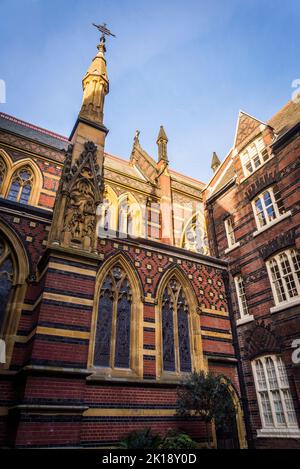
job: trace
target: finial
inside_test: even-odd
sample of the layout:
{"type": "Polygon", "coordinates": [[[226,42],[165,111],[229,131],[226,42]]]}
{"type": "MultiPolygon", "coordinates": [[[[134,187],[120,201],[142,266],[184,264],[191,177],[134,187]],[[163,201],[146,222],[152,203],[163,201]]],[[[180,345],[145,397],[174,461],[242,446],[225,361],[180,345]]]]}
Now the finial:
{"type": "Polygon", "coordinates": [[[211,167],[214,172],[216,172],[216,171],[221,164],[221,163],[216,152],[213,152],[212,158],[211,167]]]}
{"type": "Polygon", "coordinates": [[[163,160],[168,163],[167,151],[167,147],[168,139],[164,129],[163,126],[160,126],[160,130],[157,138],[158,152],[159,161],[163,160]]]}
{"type": "Polygon", "coordinates": [[[106,23],[103,23],[103,25],[98,25],[94,23],[92,23],[93,25],[94,26],[101,32],[100,43],[97,47],[100,52],[106,52],[105,43],[106,41],[105,36],[109,36],[116,37],[106,26],[107,26],[106,23]]]}
{"type": "Polygon", "coordinates": [[[134,145],[138,143],[139,143],[139,139],[140,131],[138,130],[135,131],[134,141],[134,145]]]}
{"type": "Polygon", "coordinates": [[[157,143],[161,142],[159,141],[164,141],[166,144],[168,141],[168,139],[163,126],[161,124],[160,129],[157,139],[157,143]]]}

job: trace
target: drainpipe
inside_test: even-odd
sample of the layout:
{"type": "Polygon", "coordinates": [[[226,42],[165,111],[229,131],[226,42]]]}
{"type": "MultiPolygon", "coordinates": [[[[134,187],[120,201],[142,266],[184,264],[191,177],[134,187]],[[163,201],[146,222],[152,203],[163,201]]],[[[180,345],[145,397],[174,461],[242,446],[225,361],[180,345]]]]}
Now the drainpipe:
{"type": "Polygon", "coordinates": [[[219,252],[217,240],[215,224],[213,213],[213,204],[211,203],[207,203],[208,212],[209,216],[209,223],[211,227],[214,253],[213,253],[215,257],[219,258],[219,252]]]}
{"type": "Polygon", "coordinates": [[[234,316],[231,293],[231,289],[229,279],[229,275],[228,271],[222,271],[222,275],[228,304],[229,315],[231,327],[233,341],[233,345],[235,353],[237,360],[237,368],[239,381],[240,385],[242,406],[244,414],[245,422],[245,426],[248,445],[248,448],[251,449],[254,447],[251,427],[250,420],[250,415],[247,396],[246,391],[246,387],[243,373],[241,356],[236,325],[234,316]]]}

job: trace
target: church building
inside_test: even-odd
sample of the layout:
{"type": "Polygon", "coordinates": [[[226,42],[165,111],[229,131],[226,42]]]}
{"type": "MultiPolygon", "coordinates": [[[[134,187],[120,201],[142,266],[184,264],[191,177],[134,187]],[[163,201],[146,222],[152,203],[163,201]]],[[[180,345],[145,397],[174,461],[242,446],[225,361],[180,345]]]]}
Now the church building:
{"type": "MultiPolygon", "coordinates": [[[[132,431],[149,427],[162,435],[170,428],[185,431],[201,444],[206,442],[206,425],[195,416],[185,420],[176,415],[177,386],[192,371],[208,371],[225,375],[236,411],[236,421],[227,442],[230,447],[299,447],[300,367],[292,362],[292,341],[300,335],[299,202],[300,104],[291,103],[266,123],[240,112],[234,146],[223,162],[214,153],[212,166],[215,173],[208,184],[172,170],[172,156],[168,154],[168,138],[162,125],[158,130],[157,155],[149,155],[142,146],[140,132],[135,133],[130,158],[120,158],[105,151],[105,141],[108,130],[104,124],[105,98],[109,91],[104,33],[96,54],[82,81],[83,93],[82,105],[69,139],[6,114],[0,115],[0,446],[18,448],[89,448],[114,447],[132,431]]],[[[212,425],[211,430],[212,444],[218,448],[223,440],[212,425]]]]}
{"type": "Polygon", "coordinates": [[[142,148],[137,131],[129,161],[105,153],[105,139],[108,131],[103,122],[104,101],[109,89],[105,55],[105,39],[102,35],[97,54],[83,79],[83,102],[69,139],[3,114],[0,123],[1,208],[0,213],[1,259],[1,337],[5,344],[5,362],[1,366],[1,445],[17,447],[90,447],[113,446],[131,431],[151,426],[153,430],[163,433],[170,428],[184,429],[200,442],[205,439],[204,424],[194,418],[186,423],[176,416],[177,385],[190,371],[209,370],[227,375],[237,410],[236,445],[246,446],[236,355],[232,335],[227,286],[227,262],[209,255],[202,196],[203,183],[170,169],[167,149],[168,139],[162,126],[157,137],[158,154],[154,159],[142,148]]]}

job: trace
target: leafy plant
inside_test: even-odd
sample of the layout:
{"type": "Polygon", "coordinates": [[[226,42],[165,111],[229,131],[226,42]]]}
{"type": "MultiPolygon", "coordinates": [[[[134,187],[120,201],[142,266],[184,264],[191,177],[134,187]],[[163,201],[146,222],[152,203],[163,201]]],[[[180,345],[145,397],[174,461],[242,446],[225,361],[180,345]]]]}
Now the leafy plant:
{"type": "Polygon", "coordinates": [[[152,432],[150,428],[140,430],[131,432],[120,444],[121,447],[127,449],[157,449],[161,443],[162,439],[159,435],[152,432]]]}
{"type": "Polygon", "coordinates": [[[226,377],[222,375],[215,375],[212,373],[206,373],[202,371],[198,373],[192,373],[186,382],[182,386],[178,388],[177,413],[179,416],[186,417],[193,415],[199,416],[206,423],[207,439],[209,445],[210,443],[209,430],[208,425],[214,420],[217,429],[224,429],[229,426],[235,416],[235,410],[228,388],[228,382],[226,377]]]}
{"type": "Polygon", "coordinates": [[[192,440],[190,436],[183,432],[179,432],[175,430],[169,430],[166,435],[163,439],[161,443],[159,448],[162,449],[193,449],[197,448],[197,444],[196,442],[192,440]]]}

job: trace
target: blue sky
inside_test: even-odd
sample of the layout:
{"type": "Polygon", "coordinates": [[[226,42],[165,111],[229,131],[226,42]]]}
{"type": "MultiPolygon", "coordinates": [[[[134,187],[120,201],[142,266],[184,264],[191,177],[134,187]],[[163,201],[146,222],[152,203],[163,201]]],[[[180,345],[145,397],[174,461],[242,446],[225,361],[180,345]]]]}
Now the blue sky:
{"type": "Polygon", "coordinates": [[[171,168],[207,182],[211,176],[210,162],[212,152],[216,151],[223,160],[233,141],[238,110],[242,109],[262,120],[268,119],[292,97],[292,80],[300,78],[299,43],[300,4],[297,0],[174,0],[0,0],[1,25],[0,38],[0,78],[7,82],[7,102],[0,105],[0,110],[62,134],[69,135],[81,105],[81,80],[95,53],[99,36],[91,22],[106,22],[117,37],[107,41],[107,56],[110,90],[105,106],[105,124],[110,129],[106,146],[106,151],[125,158],[129,157],[135,130],[139,128],[141,145],[153,156],[157,156],[156,139],[160,125],[164,124],[169,140],[169,156],[171,168]]]}

